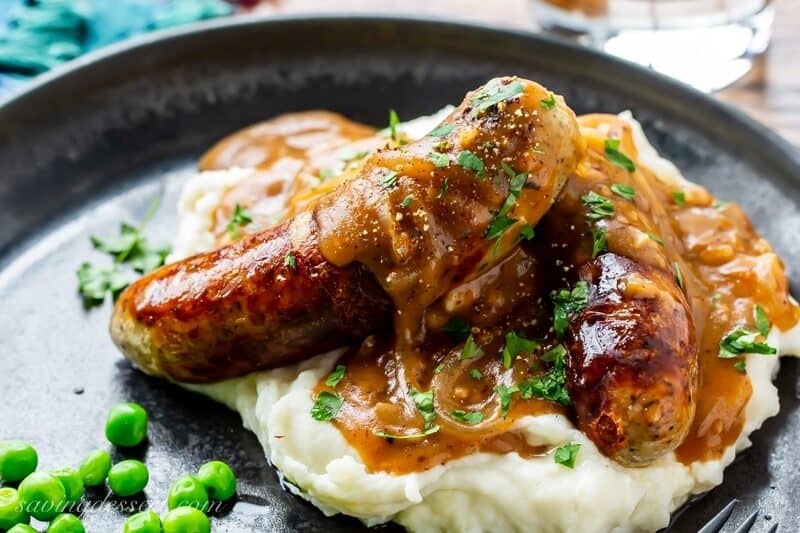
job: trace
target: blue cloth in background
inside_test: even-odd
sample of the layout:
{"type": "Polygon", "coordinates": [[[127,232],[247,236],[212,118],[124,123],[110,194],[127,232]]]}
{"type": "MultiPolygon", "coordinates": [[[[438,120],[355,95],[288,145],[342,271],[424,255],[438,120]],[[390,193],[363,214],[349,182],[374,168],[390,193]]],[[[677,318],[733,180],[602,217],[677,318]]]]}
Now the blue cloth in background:
{"type": "Polygon", "coordinates": [[[231,14],[234,10],[233,6],[223,0],[0,0],[0,99],[34,76],[89,51],[148,31],[231,14]]]}

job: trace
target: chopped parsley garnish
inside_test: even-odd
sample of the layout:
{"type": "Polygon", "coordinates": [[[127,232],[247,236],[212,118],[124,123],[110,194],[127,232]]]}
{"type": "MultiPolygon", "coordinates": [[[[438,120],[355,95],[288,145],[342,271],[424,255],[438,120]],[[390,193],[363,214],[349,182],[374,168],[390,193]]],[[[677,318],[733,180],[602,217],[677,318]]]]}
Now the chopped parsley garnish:
{"type": "Polygon", "coordinates": [[[493,220],[487,231],[485,239],[490,240],[501,237],[508,229],[516,223],[516,219],[513,219],[507,216],[498,214],[493,220]]]}
{"type": "Polygon", "coordinates": [[[681,207],[685,206],[686,201],[685,198],[685,193],[682,191],[673,191],[671,194],[675,204],[681,207]]]}
{"type": "Polygon", "coordinates": [[[446,367],[446,364],[443,362],[434,367],[433,374],[438,374],[442,372],[446,367]]]}
{"type": "MultiPolygon", "coordinates": [[[[527,180],[528,176],[527,172],[518,173],[509,165],[504,161],[500,163],[504,172],[510,178],[509,189],[509,193],[500,209],[496,214],[491,224],[487,230],[485,238],[488,240],[496,239],[492,252],[496,254],[502,235],[518,221],[508,216],[508,214],[517,202],[527,180]]],[[[525,233],[525,238],[533,238],[533,227],[528,224],[525,233]]]]}
{"type": "Polygon", "coordinates": [[[503,84],[498,80],[493,80],[482,88],[472,102],[478,115],[482,114],[492,107],[500,103],[515,97],[523,93],[524,89],[523,84],[518,80],[507,84],[503,84]]]}
{"type": "Polygon", "coordinates": [[[530,224],[525,224],[520,227],[519,231],[519,235],[518,242],[520,242],[523,240],[530,240],[534,238],[535,234],[534,227],[530,224]]]}
{"type": "Polygon", "coordinates": [[[159,199],[155,199],[149,206],[138,227],[124,223],[120,225],[120,233],[115,236],[98,237],[93,235],[90,239],[94,248],[114,256],[116,263],[126,263],[139,273],[146,273],[162,265],[171,250],[169,246],[164,244],[158,245],[153,245],[144,237],[143,230],[159,206],[159,199]]]}
{"type": "Polygon", "coordinates": [[[246,226],[253,222],[252,216],[238,203],[236,203],[233,214],[225,228],[231,239],[237,239],[241,234],[239,228],[246,226]]]}
{"type": "Polygon", "coordinates": [[[729,205],[731,203],[727,201],[717,200],[713,203],[713,207],[719,209],[723,209],[729,205]]]}
{"type": "Polygon", "coordinates": [[[486,233],[485,238],[488,240],[496,239],[492,247],[492,254],[496,255],[502,239],[501,238],[509,228],[513,226],[518,221],[505,215],[501,215],[497,214],[493,220],[486,233]]]}
{"type": "Polygon", "coordinates": [[[611,191],[621,197],[627,200],[633,200],[636,193],[634,188],[628,185],[615,183],[610,186],[611,191]]]}
{"type": "Polygon", "coordinates": [[[554,462],[568,468],[574,468],[577,456],[582,445],[578,443],[568,443],[556,449],[554,456],[554,462]]]}
{"type": "Polygon", "coordinates": [[[434,427],[433,423],[436,417],[434,402],[433,391],[429,391],[425,392],[412,390],[410,393],[413,400],[424,421],[424,429],[428,430],[432,427],[434,427]]]}
{"type": "Polygon", "coordinates": [[[501,385],[497,385],[494,389],[498,396],[500,401],[501,411],[504,418],[507,416],[510,409],[511,402],[513,394],[519,390],[516,386],[509,387],[501,385]]]}
{"type": "Polygon", "coordinates": [[[733,358],[744,353],[750,353],[772,355],[777,353],[776,348],[764,342],[757,341],[760,332],[752,332],[742,327],[737,327],[722,339],[719,344],[720,349],[719,353],[719,357],[725,359],[733,358]]]}
{"type": "Polygon", "coordinates": [[[362,159],[370,153],[367,151],[355,151],[351,149],[346,149],[339,152],[339,159],[346,163],[353,162],[362,159]]]}
{"type": "Polygon", "coordinates": [[[464,424],[473,425],[477,424],[483,421],[485,416],[483,412],[477,411],[466,411],[458,409],[457,410],[453,410],[449,413],[452,419],[464,424]]]}
{"type": "Polygon", "coordinates": [[[565,357],[567,353],[566,348],[559,344],[549,350],[540,356],[541,361],[553,363],[553,368],[546,374],[533,377],[519,385],[510,387],[499,385],[494,389],[498,395],[500,401],[502,416],[506,417],[509,411],[513,394],[519,392],[522,399],[529,399],[536,397],[558,402],[564,405],[571,405],[571,400],[566,388],[565,357]]]}
{"type": "Polygon", "coordinates": [[[591,228],[591,232],[593,240],[592,249],[592,259],[596,258],[601,252],[607,250],[606,230],[602,228],[591,228]]]}
{"type": "Polygon", "coordinates": [[[558,338],[563,338],[567,331],[569,324],[569,315],[580,311],[585,308],[588,302],[588,283],[585,281],[578,281],[571,291],[568,289],[560,289],[551,293],[551,298],[553,302],[554,308],[553,326],[558,338]]]}
{"type": "Polygon", "coordinates": [[[604,148],[606,159],[613,164],[626,170],[629,172],[635,172],[635,165],[626,155],[619,151],[620,141],[619,139],[606,139],[604,148]]]}
{"type": "Polygon", "coordinates": [[[498,213],[493,220],[487,231],[485,238],[489,240],[501,237],[507,230],[517,222],[517,220],[498,213]]]}
{"type": "Polygon", "coordinates": [[[553,363],[559,359],[563,360],[567,356],[567,351],[563,344],[558,344],[552,348],[542,354],[539,358],[543,361],[553,363]]]}
{"type": "Polygon", "coordinates": [[[472,335],[470,334],[467,338],[464,346],[460,354],[459,359],[463,361],[483,356],[484,352],[481,347],[476,344],[472,335]]]}
{"type": "Polygon", "coordinates": [[[404,198],[400,204],[401,207],[407,207],[411,205],[414,199],[413,195],[409,194],[404,198]]]}
{"type": "Polygon", "coordinates": [[[448,189],[448,178],[446,177],[443,181],[439,192],[436,197],[437,199],[442,200],[445,195],[448,189]]]}
{"type": "Polygon", "coordinates": [[[106,292],[115,297],[129,284],[133,281],[134,277],[121,269],[118,265],[125,263],[138,273],[146,273],[164,264],[166,258],[172,249],[167,245],[153,245],[144,236],[143,232],[146,225],[152,217],[159,204],[157,199],[151,203],[138,227],[124,223],[120,225],[120,234],[112,236],[91,236],[91,241],[95,249],[105,252],[114,257],[116,263],[111,267],[99,267],[85,261],[76,272],[79,283],[78,289],[83,299],[84,307],[89,308],[103,303],[106,292]]]}
{"type": "Polygon", "coordinates": [[[470,333],[470,325],[468,321],[458,316],[451,317],[442,330],[449,335],[451,339],[457,342],[462,342],[466,340],[470,333]]]}
{"type": "Polygon", "coordinates": [[[413,433],[401,435],[397,435],[383,431],[373,431],[374,435],[388,439],[420,439],[433,434],[440,430],[438,426],[432,422],[436,419],[436,411],[433,405],[433,391],[424,392],[416,391],[411,391],[411,396],[425,423],[423,431],[419,433],[413,433]]]}
{"type": "Polygon", "coordinates": [[[509,331],[505,337],[505,345],[502,353],[503,365],[506,368],[510,368],[515,357],[521,353],[530,353],[539,345],[535,341],[526,339],[518,334],[514,331],[509,331]]]}
{"type": "Polygon", "coordinates": [[[452,148],[452,144],[448,141],[443,139],[436,143],[433,147],[434,152],[443,153],[451,149],[452,148]]]}
{"type": "Polygon", "coordinates": [[[534,376],[519,385],[520,396],[524,399],[528,399],[535,397],[557,402],[568,407],[572,403],[566,386],[565,357],[567,352],[561,345],[561,349],[555,348],[549,351],[545,355],[552,354],[554,366],[551,370],[544,374],[534,376]]]}
{"type": "Polygon", "coordinates": [[[587,217],[591,221],[595,222],[604,218],[612,217],[615,212],[615,206],[611,200],[591,190],[590,192],[582,196],[581,199],[584,204],[589,210],[587,217]]]}
{"type": "Polygon", "coordinates": [[[645,231],[645,234],[652,240],[658,244],[662,246],[666,246],[664,242],[660,237],[649,231],[645,231]]]}
{"type": "Polygon", "coordinates": [[[547,110],[551,110],[555,108],[556,104],[554,93],[550,92],[548,99],[541,99],[540,102],[541,107],[547,110]]]}
{"type": "MultiPolygon", "coordinates": [[[[147,273],[163,265],[167,257],[171,251],[171,247],[167,244],[151,245],[146,239],[142,237],[130,253],[126,257],[124,261],[126,263],[137,272],[142,273],[147,273]]],[[[117,262],[123,262],[119,257],[117,262]]]]}
{"type": "Polygon", "coordinates": [[[472,379],[476,380],[480,380],[484,378],[483,374],[480,370],[476,369],[471,369],[469,373],[469,375],[472,379]]]}
{"type": "Polygon", "coordinates": [[[472,152],[468,150],[462,150],[457,157],[457,163],[465,169],[475,172],[478,179],[482,179],[485,175],[484,170],[484,163],[482,159],[472,152]]]}
{"type": "Polygon", "coordinates": [[[395,171],[388,171],[384,176],[381,182],[382,189],[391,189],[397,185],[398,177],[398,173],[395,171]]]}
{"type": "Polygon", "coordinates": [[[318,176],[316,176],[319,181],[323,182],[330,178],[334,175],[334,171],[330,168],[326,168],[321,170],[318,176]]]}
{"type": "Polygon", "coordinates": [[[329,421],[334,419],[344,402],[343,397],[336,393],[332,393],[327,391],[322,391],[319,394],[310,412],[312,417],[316,420],[321,421],[329,421]]]}
{"type": "Polygon", "coordinates": [[[682,271],[678,262],[676,262],[678,261],[674,262],[674,267],[676,279],[678,285],[682,290],[684,287],[684,280],[683,276],[682,271]]]}
{"type": "Polygon", "coordinates": [[[134,251],[140,244],[141,236],[139,229],[126,223],[121,223],[119,235],[106,236],[102,237],[92,235],[90,239],[95,249],[105,252],[118,258],[118,262],[124,262],[134,251]]]}
{"type": "Polygon", "coordinates": [[[741,359],[738,361],[733,365],[735,369],[741,373],[746,373],[746,361],[745,359],[741,359]]]}
{"type": "Polygon", "coordinates": [[[428,158],[436,167],[441,168],[447,167],[450,163],[448,155],[435,152],[428,153],[428,158]]]}
{"type": "Polygon", "coordinates": [[[771,324],[766,312],[760,305],[756,305],[754,311],[754,317],[758,331],[760,332],[762,336],[767,337],[769,334],[771,328],[771,324]]]}
{"type": "Polygon", "coordinates": [[[102,304],[108,291],[114,298],[133,281],[133,276],[129,273],[123,271],[115,264],[110,267],[98,267],[85,261],[76,272],[79,283],[78,289],[83,299],[84,307],[88,309],[96,305],[102,304]]]}
{"type": "Polygon", "coordinates": [[[389,126],[390,136],[392,140],[397,141],[398,137],[397,127],[400,121],[398,116],[395,110],[391,109],[389,111],[389,126]]]}
{"type": "Polygon", "coordinates": [[[340,381],[344,378],[346,371],[346,365],[337,364],[335,368],[327,377],[325,384],[330,387],[336,387],[340,381]]]}
{"type": "Polygon", "coordinates": [[[429,132],[427,136],[442,137],[447,135],[454,129],[455,125],[451,124],[443,123],[438,126],[429,132]]]}
{"type": "Polygon", "coordinates": [[[501,164],[503,170],[510,179],[509,188],[509,193],[499,211],[497,216],[504,216],[511,210],[518,200],[522,190],[527,182],[528,174],[527,172],[516,173],[514,169],[503,160],[501,164]]]}
{"type": "Polygon", "coordinates": [[[296,270],[296,258],[293,252],[289,251],[285,256],[284,261],[284,265],[292,270],[296,270]]]}
{"type": "Polygon", "coordinates": [[[540,155],[546,155],[546,152],[543,150],[536,148],[531,148],[530,150],[533,154],[540,155]]]}

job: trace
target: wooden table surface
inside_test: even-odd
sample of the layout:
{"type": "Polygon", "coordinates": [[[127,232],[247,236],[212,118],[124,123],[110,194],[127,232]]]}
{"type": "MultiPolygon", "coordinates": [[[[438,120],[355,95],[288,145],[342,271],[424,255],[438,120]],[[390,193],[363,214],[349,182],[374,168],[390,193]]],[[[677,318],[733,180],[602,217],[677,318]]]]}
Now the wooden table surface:
{"type": "MultiPolygon", "coordinates": [[[[743,110],[780,133],[796,146],[800,146],[800,0],[776,0],[776,15],[771,46],[765,54],[756,60],[755,67],[748,75],[731,86],[715,94],[719,98],[743,110]]],[[[500,26],[531,29],[535,27],[528,0],[282,0],[266,0],[258,10],[277,13],[354,12],[364,13],[373,12],[407,14],[455,18],[500,26]]]]}

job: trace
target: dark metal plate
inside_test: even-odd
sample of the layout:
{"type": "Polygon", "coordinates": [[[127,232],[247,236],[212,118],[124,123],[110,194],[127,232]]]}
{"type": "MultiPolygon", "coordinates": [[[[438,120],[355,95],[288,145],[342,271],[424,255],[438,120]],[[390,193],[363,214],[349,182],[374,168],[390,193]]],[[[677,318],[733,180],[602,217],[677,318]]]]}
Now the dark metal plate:
{"type": "MultiPolygon", "coordinates": [[[[379,18],[259,19],[229,20],[150,37],[84,58],[69,68],[52,74],[0,107],[0,392],[0,438],[25,438],[38,446],[43,468],[77,464],[86,451],[105,444],[102,427],[108,406],[123,399],[141,402],[152,415],[149,444],[135,453],[146,458],[153,476],[146,497],[162,507],[170,481],[212,457],[229,461],[241,477],[240,501],[214,520],[215,531],[353,531],[361,526],[347,518],[327,519],[311,506],[282,491],[255,438],[241,428],[239,417],[213,402],[133,371],[113,347],[106,332],[110,306],[84,313],[76,294],[75,269],[83,260],[95,258],[87,236],[114,231],[120,221],[137,221],[153,197],[163,196],[163,207],[148,228],[153,236],[167,241],[174,232],[176,193],[201,152],[228,132],[283,112],[313,108],[331,109],[367,123],[383,125],[390,106],[406,117],[432,112],[494,75],[517,74],[540,81],[563,95],[577,112],[633,110],[657,148],[678,165],[688,178],[705,185],[720,197],[740,202],[787,263],[794,287],[798,287],[800,255],[800,159],[794,149],[766,129],[694,91],[618,60],[532,35],[440,22],[379,18]]],[[[783,411],[754,436],[754,446],[727,470],[725,483],[680,515],[673,528],[677,531],[694,531],[733,497],[741,499],[732,523],[758,508],[762,510],[754,531],[764,531],[777,520],[784,530],[796,530],[800,517],[796,502],[800,500],[800,413],[796,391],[798,366],[790,360],[778,378],[783,411]]],[[[84,513],[88,531],[120,531],[124,514],[109,504],[84,513]]]]}

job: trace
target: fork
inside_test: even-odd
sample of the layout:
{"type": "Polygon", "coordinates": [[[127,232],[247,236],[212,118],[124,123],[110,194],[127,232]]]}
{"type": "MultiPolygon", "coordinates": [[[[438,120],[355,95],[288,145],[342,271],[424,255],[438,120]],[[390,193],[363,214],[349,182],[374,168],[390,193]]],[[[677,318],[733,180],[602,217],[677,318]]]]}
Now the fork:
{"type": "MultiPolygon", "coordinates": [[[[716,533],[720,531],[722,527],[726,524],[739,500],[735,499],[731,501],[699,530],[698,533],[716,533]]],[[[745,533],[749,532],[755,522],[758,515],[758,511],[753,511],[735,531],[735,533],[745,533]]],[[[774,523],[767,533],[776,533],[778,529],[778,523],[774,523]]]]}

